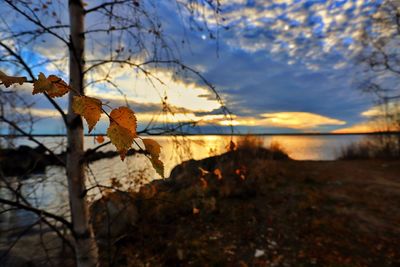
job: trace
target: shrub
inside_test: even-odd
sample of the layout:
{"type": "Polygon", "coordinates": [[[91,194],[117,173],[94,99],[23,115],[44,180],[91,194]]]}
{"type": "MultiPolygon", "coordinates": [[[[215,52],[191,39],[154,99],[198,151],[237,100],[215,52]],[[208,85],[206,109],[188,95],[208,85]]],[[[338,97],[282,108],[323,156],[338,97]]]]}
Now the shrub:
{"type": "Polygon", "coordinates": [[[274,159],[281,160],[290,158],[286,150],[280,143],[276,141],[272,141],[268,147],[265,147],[263,137],[259,136],[252,135],[248,135],[240,136],[237,140],[235,149],[260,156],[263,155],[263,156],[268,155],[269,159],[274,159]]]}
{"type": "Polygon", "coordinates": [[[370,136],[359,142],[351,144],[341,149],[338,159],[350,160],[355,159],[396,159],[400,158],[400,135],[386,135],[370,136]]]}
{"type": "Polygon", "coordinates": [[[241,136],[237,139],[237,149],[245,149],[245,150],[249,149],[253,149],[262,148],[264,143],[262,137],[248,134],[247,135],[241,136]]]}

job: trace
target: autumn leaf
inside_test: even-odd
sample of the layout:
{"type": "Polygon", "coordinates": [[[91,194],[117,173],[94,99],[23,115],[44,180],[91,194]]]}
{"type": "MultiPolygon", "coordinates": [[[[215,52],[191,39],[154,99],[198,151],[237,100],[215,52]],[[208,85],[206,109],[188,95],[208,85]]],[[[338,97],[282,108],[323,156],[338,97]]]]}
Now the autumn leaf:
{"type": "Polygon", "coordinates": [[[222,174],[221,170],[217,168],[217,170],[216,168],[213,172],[216,177],[217,175],[217,179],[220,180],[223,178],[222,175],[222,174]]]}
{"type": "Polygon", "coordinates": [[[137,136],[136,129],[137,124],[135,115],[133,111],[126,107],[121,107],[113,110],[110,114],[110,125],[107,131],[107,135],[110,139],[112,144],[114,144],[120,154],[121,160],[124,160],[127,152],[131,146],[134,140],[137,136]]]}
{"type": "Polygon", "coordinates": [[[95,140],[96,140],[97,143],[102,144],[105,140],[104,136],[100,135],[101,136],[97,136],[95,140]]]}
{"type": "Polygon", "coordinates": [[[150,160],[154,168],[159,175],[164,178],[164,167],[163,163],[159,158],[161,151],[161,146],[155,140],[151,139],[143,139],[143,144],[144,142],[145,149],[150,155],[150,160]]]}
{"type": "Polygon", "coordinates": [[[50,75],[50,76],[46,78],[46,76],[42,73],[40,73],[37,81],[36,79],[34,83],[34,88],[32,94],[34,95],[40,93],[47,93],[50,97],[54,98],[55,97],[60,97],[64,95],[69,92],[70,88],[69,85],[60,78],[54,75],[50,75]]]}
{"type": "Polygon", "coordinates": [[[133,142],[135,137],[129,130],[118,125],[114,123],[111,123],[107,131],[107,135],[110,139],[112,144],[115,146],[119,153],[122,161],[123,159],[124,161],[127,152],[131,146],[133,142]]]}
{"type": "Polygon", "coordinates": [[[152,164],[153,167],[159,175],[163,178],[164,178],[164,165],[162,161],[160,159],[156,158],[150,158],[150,160],[152,164]]]}
{"type": "Polygon", "coordinates": [[[143,142],[146,150],[151,156],[152,157],[159,158],[160,153],[161,151],[161,147],[155,140],[151,139],[144,139],[142,140],[143,142]]]}
{"type": "Polygon", "coordinates": [[[17,83],[21,85],[25,82],[27,81],[26,77],[21,77],[9,76],[4,73],[5,72],[0,71],[0,80],[6,88],[12,85],[17,83]]]}
{"type": "MultiPolygon", "coordinates": [[[[74,96],[72,106],[72,108],[75,113],[83,116],[88,124],[89,132],[90,133],[96,124],[99,120],[101,116],[102,110],[102,102],[99,100],[95,98],[84,96],[74,96]]],[[[103,140],[104,142],[104,137],[103,140]]]]}
{"type": "Polygon", "coordinates": [[[111,119],[111,123],[115,123],[124,128],[130,131],[133,136],[137,137],[136,129],[137,127],[137,122],[136,117],[133,111],[127,107],[120,107],[118,108],[113,110],[110,114],[111,119]]]}
{"type": "Polygon", "coordinates": [[[199,214],[200,213],[200,209],[199,209],[195,207],[193,207],[193,211],[192,209],[193,214],[199,214]]]}

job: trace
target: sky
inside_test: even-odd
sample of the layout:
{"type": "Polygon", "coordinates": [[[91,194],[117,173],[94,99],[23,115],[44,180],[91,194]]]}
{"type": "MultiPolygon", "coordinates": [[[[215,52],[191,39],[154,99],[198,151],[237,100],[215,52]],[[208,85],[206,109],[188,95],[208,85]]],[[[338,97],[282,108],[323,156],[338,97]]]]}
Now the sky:
{"type": "MultiPolygon", "coordinates": [[[[359,87],[364,78],[359,65],[353,60],[361,48],[358,44],[361,30],[367,25],[381,0],[221,0],[221,13],[216,16],[204,0],[199,0],[198,12],[190,14],[174,1],[149,1],[145,7],[161,26],[160,30],[165,37],[164,41],[149,39],[143,40],[143,48],[127,35],[100,34],[94,33],[87,36],[87,62],[108,58],[112,54],[122,58],[128,53],[135,52],[134,63],[149,60],[156,55],[162,59],[171,57],[167,49],[157,52],[145,50],[155,41],[159,47],[167,45],[175,57],[183,63],[201,73],[201,77],[182,69],[168,68],[164,64],[150,69],[157,78],[150,81],[138,70],[109,64],[88,73],[86,94],[99,98],[112,107],[129,104],[137,114],[140,131],[150,122],[167,123],[198,121],[200,133],[227,133],[234,125],[234,131],[240,133],[348,132],[369,131],[368,122],[376,107],[373,96],[362,92],[359,87]],[[222,113],[221,104],[203,81],[202,76],[213,85],[232,114],[231,120],[222,113]],[[162,101],[167,101],[174,114],[162,114],[162,101]],[[91,83],[107,76],[113,83],[91,83]]],[[[56,74],[68,80],[67,50],[62,42],[48,35],[41,36],[25,46],[9,38],[11,32],[25,31],[35,27],[13,13],[3,2],[0,6],[6,15],[0,20],[0,33],[4,41],[16,47],[36,73],[56,74]],[[57,60],[51,64],[46,63],[47,59],[57,60]]],[[[42,96],[30,96],[31,85],[15,88],[34,105],[30,111],[37,121],[33,129],[33,133],[64,133],[62,122],[52,107],[42,96]]],[[[36,6],[44,25],[69,24],[62,1],[43,7],[43,1],[33,1],[32,11],[36,6]]],[[[99,15],[91,14],[86,17],[87,30],[110,28],[110,22],[99,15]]],[[[105,133],[109,119],[104,115],[93,133],[105,133]]],[[[1,61],[0,69],[10,75],[24,73],[1,61]]],[[[68,30],[60,28],[55,31],[67,38],[68,30]]],[[[102,1],[87,1],[87,9],[102,1]]],[[[65,110],[67,98],[57,100],[65,110]]],[[[17,112],[24,114],[29,112],[20,105],[17,112]]]]}

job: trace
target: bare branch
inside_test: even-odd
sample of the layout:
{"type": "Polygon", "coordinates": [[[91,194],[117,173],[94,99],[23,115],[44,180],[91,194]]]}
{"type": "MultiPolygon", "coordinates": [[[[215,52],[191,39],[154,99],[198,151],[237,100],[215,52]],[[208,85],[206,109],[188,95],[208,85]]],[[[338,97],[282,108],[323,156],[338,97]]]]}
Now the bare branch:
{"type": "MultiPolygon", "coordinates": [[[[42,34],[45,33],[45,30],[41,29],[37,29],[35,30],[23,31],[14,33],[3,38],[2,39],[3,41],[6,40],[12,39],[19,38],[26,35],[32,35],[37,36],[42,34]]],[[[51,30],[52,29],[58,29],[67,28],[70,26],[68,25],[54,25],[52,26],[48,26],[47,28],[51,30]]]]}
{"type": "MultiPolygon", "coordinates": [[[[34,19],[30,16],[27,14],[16,5],[14,4],[12,0],[4,0],[5,2],[15,10],[29,21],[38,26],[44,31],[52,35],[61,41],[69,47],[70,45],[68,41],[58,34],[56,32],[52,31],[52,29],[42,24],[42,22],[38,19],[34,19]]],[[[29,6],[26,5],[26,6],[29,10],[29,6]]],[[[35,13],[33,12],[32,12],[33,14],[35,13]]]]}
{"type": "Polygon", "coordinates": [[[92,8],[86,10],[85,13],[86,14],[91,13],[97,11],[101,9],[104,9],[110,6],[118,5],[119,4],[123,4],[128,2],[132,2],[132,0],[121,0],[119,1],[118,0],[114,1],[106,2],[92,8]]]}
{"type": "MultiPolygon", "coordinates": [[[[38,220],[32,224],[31,224],[27,227],[20,233],[18,235],[15,239],[9,246],[5,252],[1,255],[0,256],[0,260],[1,260],[7,257],[7,256],[11,251],[14,247],[24,235],[26,235],[35,225],[39,224],[40,220],[40,219],[38,220]]],[[[1,201],[3,199],[0,199],[0,203],[1,201]]]]}
{"type": "Polygon", "coordinates": [[[73,231],[72,224],[64,218],[60,216],[50,213],[44,210],[25,205],[15,201],[7,200],[9,199],[0,198],[0,203],[1,203],[12,206],[32,212],[39,216],[45,216],[49,218],[53,219],[62,223],[70,229],[73,234],[73,231]]]}
{"type": "Polygon", "coordinates": [[[7,119],[2,115],[0,115],[0,120],[5,122],[11,126],[20,133],[24,136],[29,137],[27,138],[35,143],[39,146],[43,148],[48,152],[55,158],[64,166],[65,166],[65,162],[55,154],[52,150],[48,148],[42,143],[36,139],[30,134],[26,132],[13,122],[7,119]]]}

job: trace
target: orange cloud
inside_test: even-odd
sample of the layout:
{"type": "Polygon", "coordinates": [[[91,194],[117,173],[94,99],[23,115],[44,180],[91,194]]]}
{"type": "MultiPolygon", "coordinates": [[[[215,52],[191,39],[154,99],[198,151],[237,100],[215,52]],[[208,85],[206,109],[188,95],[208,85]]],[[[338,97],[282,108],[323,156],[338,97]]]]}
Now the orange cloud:
{"type": "Polygon", "coordinates": [[[343,125],[347,123],[344,121],[328,117],[313,113],[305,112],[276,112],[274,113],[265,113],[261,114],[262,119],[258,119],[253,117],[237,117],[232,120],[233,121],[225,120],[219,122],[220,125],[229,125],[240,126],[238,125],[247,126],[253,126],[276,127],[285,128],[300,129],[304,129],[302,130],[317,128],[315,127],[326,125],[343,125]]]}
{"type": "Polygon", "coordinates": [[[334,133],[364,133],[373,132],[377,130],[376,127],[374,130],[374,124],[370,122],[363,122],[361,123],[355,124],[351,126],[347,127],[332,131],[334,133]]]}

